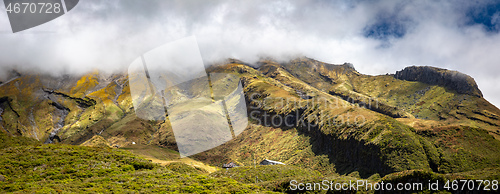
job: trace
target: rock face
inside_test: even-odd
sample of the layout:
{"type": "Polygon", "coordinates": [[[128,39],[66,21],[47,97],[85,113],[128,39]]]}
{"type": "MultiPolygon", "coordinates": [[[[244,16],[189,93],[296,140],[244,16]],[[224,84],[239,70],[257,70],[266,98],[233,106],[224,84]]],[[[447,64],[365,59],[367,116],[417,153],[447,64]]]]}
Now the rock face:
{"type": "Polygon", "coordinates": [[[394,76],[395,78],[410,81],[417,81],[433,85],[437,85],[445,87],[454,90],[458,93],[471,95],[479,97],[483,97],[483,96],[476,83],[473,78],[465,74],[455,71],[426,66],[410,66],[412,67],[407,67],[401,71],[397,71],[394,76]]]}

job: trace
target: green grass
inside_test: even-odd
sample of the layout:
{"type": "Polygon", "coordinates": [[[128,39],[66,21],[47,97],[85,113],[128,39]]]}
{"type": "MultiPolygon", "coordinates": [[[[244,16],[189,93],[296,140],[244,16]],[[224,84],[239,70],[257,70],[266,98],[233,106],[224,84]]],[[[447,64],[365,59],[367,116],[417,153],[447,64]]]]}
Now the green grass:
{"type": "MultiPolygon", "coordinates": [[[[365,180],[349,176],[301,176],[297,177],[291,177],[285,178],[269,181],[258,183],[257,185],[264,187],[263,188],[277,192],[286,193],[350,193],[345,191],[333,189],[334,190],[322,190],[320,189],[322,185],[323,181],[328,181],[328,186],[330,183],[337,184],[348,184],[351,182],[355,182],[359,180],[365,180]],[[303,187],[307,187],[307,183],[310,183],[310,188],[314,190],[314,184],[317,184],[316,190],[309,191],[305,190],[297,190],[296,186],[299,183],[304,183],[303,187]]],[[[375,191],[367,191],[360,190],[355,193],[372,193],[375,191]]],[[[376,181],[367,180],[373,184],[376,181]]],[[[354,191],[351,192],[354,193],[354,191]]]]}
{"type": "Polygon", "coordinates": [[[500,180],[500,168],[498,167],[491,167],[487,168],[470,171],[455,173],[453,173],[447,174],[451,177],[459,177],[464,179],[468,179],[487,180],[500,180]]]}
{"type": "Polygon", "coordinates": [[[321,173],[307,169],[304,169],[299,167],[287,165],[258,165],[256,166],[252,166],[238,167],[227,169],[223,169],[216,172],[210,174],[211,177],[228,177],[243,183],[257,183],[271,181],[286,178],[312,177],[317,177],[321,176],[321,173]]]}
{"type": "MultiPolygon", "coordinates": [[[[478,180],[498,180],[499,176],[498,177],[499,168],[486,168],[488,169],[471,171],[459,173],[442,174],[429,171],[421,170],[410,170],[398,172],[386,175],[378,182],[391,183],[394,185],[401,183],[410,184],[419,183],[423,186],[421,190],[416,190],[410,191],[416,193],[456,193],[457,189],[465,193],[469,192],[467,186],[464,186],[462,191],[463,183],[459,181],[467,180],[471,181],[478,180]],[[429,183],[435,183],[438,182],[438,190],[429,190],[429,183]],[[456,185],[460,187],[454,189],[452,188],[453,184],[458,184],[456,185]],[[447,181],[450,188],[445,188],[447,181]]],[[[483,184],[478,193],[496,193],[496,191],[491,189],[491,185],[489,185],[490,191],[482,190],[485,184],[483,184]]],[[[475,189],[477,192],[479,182],[476,182],[475,189]]]]}
{"type": "Polygon", "coordinates": [[[166,165],[164,166],[167,168],[175,172],[177,172],[183,174],[206,174],[209,173],[205,170],[197,167],[191,166],[187,164],[180,162],[173,162],[166,165]]]}
{"type": "Polygon", "coordinates": [[[441,183],[438,185],[439,190],[433,192],[446,192],[444,188],[443,188],[446,181],[451,180],[446,176],[444,175],[422,170],[408,170],[387,175],[381,179],[381,182],[388,183],[395,185],[399,183],[410,184],[417,183],[423,186],[417,190],[409,190],[408,192],[424,192],[430,193],[429,182],[433,183],[437,182],[441,183]]]}
{"type": "Polygon", "coordinates": [[[122,193],[126,192],[155,193],[161,192],[198,193],[237,193],[266,192],[260,186],[244,184],[228,178],[215,178],[204,175],[202,170],[181,164],[173,164],[163,167],[136,156],[127,151],[109,148],[99,148],[80,146],[74,146],[58,144],[50,145],[23,145],[31,142],[16,144],[18,146],[0,148],[0,174],[7,180],[0,182],[0,191],[10,193],[42,193],[95,192],[99,193],[106,192],[122,193]]]}
{"type": "MultiPolygon", "coordinates": [[[[227,177],[243,183],[253,183],[266,189],[277,192],[292,193],[297,193],[297,190],[292,190],[291,181],[297,181],[294,183],[320,183],[324,180],[332,181],[334,183],[349,183],[349,181],[363,180],[352,176],[342,176],[336,175],[324,176],[317,171],[290,165],[269,165],[265,166],[257,165],[258,166],[235,167],[237,168],[223,169],[209,175],[212,177],[227,177]]],[[[315,191],[305,192],[307,193],[325,193],[326,191],[317,190],[315,191]]],[[[329,191],[330,193],[338,192],[334,190],[329,191]]],[[[373,180],[367,180],[371,182],[376,182],[373,180]]],[[[302,191],[298,193],[303,193],[306,191],[302,191]]]]}
{"type": "Polygon", "coordinates": [[[373,141],[381,148],[381,156],[384,161],[396,171],[399,171],[413,169],[423,169],[430,170],[425,151],[417,135],[415,134],[413,129],[391,118],[386,117],[379,120],[383,125],[384,130],[380,133],[380,137],[373,141]]]}
{"type": "Polygon", "coordinates": [[[439,154],[438,165],[438,171],[442,173],[462,172],[476,170],[486,168],[495,168],[500,167],[500,142],[492,137],[486,130],[482,129],[465,126],[448,126],[446,127],[435,127],[432,131],[424,133],[422,131],[421,135],[438,147],[439,154]]]}
{"type": "Polygon", "coordinates": [[[180,157],[179,153],[173,150],[166,148],[159,147],[154,145],[130,145],[126,147],[120,147],[120,149],[126,150],[133,153],[137,155],[141,155],[146,157],[153,158],[161,160],[168,161],[180,159],[180,157]]]}

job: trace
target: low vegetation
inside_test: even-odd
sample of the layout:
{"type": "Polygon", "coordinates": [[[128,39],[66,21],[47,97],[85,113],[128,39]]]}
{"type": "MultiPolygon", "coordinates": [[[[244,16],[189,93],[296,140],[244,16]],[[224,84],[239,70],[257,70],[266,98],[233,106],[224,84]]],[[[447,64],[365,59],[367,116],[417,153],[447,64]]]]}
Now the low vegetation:
{"type": "MultiPolygon", "coordinates": [[[[383,181],[445,180],[462,179],[500,179],[500,110],[480,96],[459,92],[453,87],[432,82],[407,81],[390,74],[377,76],[364,75],[356,71],[351,64],[333,65],[303,57],[282,64],[272,60],[262,60],[258,62],[259,67],[251,66],[237,60],[207,69],[209,73],[222,72],[240,76],[249,112],[256,111],[250,118],[248,127],[233,139],[217,147],[186,158],[180,159],[174,134],[168,118],[153,121],[139,118],[134,113],[127,75],[120,74],[108,75],[96,72],[81,76],[55,77],[39,75],[23,75],[0,86],[0,191],[25,193],[90,192],[166,192],[201,193],[220,192],[238,193],[275,191],[293,193],[289,188],[291,180],[310,182],[325,180],[343,182],[352,180],[383,181]],[[286,117],[298,122],[290,126],[272,123],[271,116],[286,117]],[[284,162],[287,166],[258,166],[264,158],[284,162]],[[230,161],[242,167],[227,170],[219,168],[230,161]],[[42,145],[50,136],[62,144],[42,145]],[[357,117],[364,119],[362,125],[355,125],[357,117]],[[268,114],[267,123],[263,122],[264,114],[268,114]]],[[[202,95],[208,86],[195,81],[184,91],[179,90],[176,99],[182,99],[185,91],[191,95],[202,95]]],[[[213,77],[212,84],[229,88],[230,81],[213,77]]],[[[206,104],[181,104],[181,109],[196,108],[206,104]]],[[[203,123],[195,123],[206,134],[203,123]]],[[[223,87],[215,91],[227,94],[223,87]]]]}
{"type": "Polygon", "coordinates": [[[209,175],[212,177],[224,177],[231,178],[239,182],[246,183],[259,183],[278,180],[286,178],[314,177],[318,177],[322,175],[316,171],[307,170],[299,167],[287,165],[257,165],[259,166],[238,167],[227,169],[223,169],[209,175]]]}
{"type": "Polygon", "coordinates": [[[0,191],[18,193],[42,193],[95,192],[99,193],[108,192],[122,193],[129,192],[151,193],[166,192],[195,193],[239,193],[266,192],[260,186],[241,183],[229,178],[215,178],[201,174],[202,170],[196,169],[186,165],[178,164],[172,164],[164,167],[134,155],[127,151],[102,147],[98,148],[92,147],[56,144],[48,145],[32,144],[32,142],[11,140],[16,138],[2,136],[2,140],[9,139],[1,143],[3,147],[0,151],[0,173],[4,180],[0,181],[0,191]],[[9,144],[16,141],[16,144],[9,144]]]}

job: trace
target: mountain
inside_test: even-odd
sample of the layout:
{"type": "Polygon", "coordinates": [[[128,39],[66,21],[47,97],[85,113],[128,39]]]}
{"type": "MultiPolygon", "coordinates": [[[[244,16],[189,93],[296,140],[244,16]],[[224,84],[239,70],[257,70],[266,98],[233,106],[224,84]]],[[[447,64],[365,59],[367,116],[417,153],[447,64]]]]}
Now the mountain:
{"type": "MultiPolygon", "coordinates": [[[[273,115],[299,115],[310,124],[305,127],[301,125],[292,127],[267,125],[253,125],[233,142],[201,154],[198,158],[209,161],[215,155],[248,164],[252,154],[259,158],[269,158],[301,166],[308,166],[323,172],[327,172],[334,168],[337,173],[345,174],[355,171],[366,177],[376,173],[383,175],[393,172],[411,169],[425,169],[443,173],[459,172],[497,166],[499,159],[498,128],[500,111],[480,96],[460,93],[440,82],[431,84],[401,79],[394,75],[371,76],[360,74],[349,64],[333,65],[306,58],[301,58],[282,64],[268,60],[261,61],[257,69],[236,62],[229,65],[215,67],[212,71],[232,72],[240,74],[243,78],[248,103],[269,103],[256,111],[273,115]],[[314,101],[314,99],[322,99],[320,103],[308,106],[304,101],[314,101]],[[356,126],[356,117],[365,119],[362,125],[356,126]],[[281,107],[280,101],[275,99],[286,99],[286,106],[281,107]],[[250,97],[253,92],[258,93],[260,98],[256,99],[250,97]],[[329,103],[322,103],[325,98],[329,103]]],[[[471,77],[463,76],[467,83],[475,84],[471,77]]],[[[262,122],[262,116],[256,118],[262,122]]]]}
{"type": "MultiPolygon", "coordinates": [[[[220,146],[195,155],[189,158],[217,167],[230,161],[242,166],[252,166],[265,158],[286,163],[290,168],[280,170],[284,172],[308,169],[327,177],[345,176],[349,179],[368,179],[378,181],[382,177],[394,177],[394,173],[407,172],[406,177],[419,176],[419,172],[434,173],[440,176],[457,175],[468,177],[480,177],[483,171],[494,172],[490,177],[500,177],[500,110],[485,99],[472,77],[458,72],[431,67],[408,67],[393,74],[372,76],[359,73],[352,64],[330,64],[303,57],[284,62],[264,58],[255,64],[249,64],[236,59],[230,59],[223,63],[213,65],[207,69],[207,73],[229,73],[241,77],[250,124],[240,135],[220,146]]],[[[130,92],[129,80],[126,73],[107,74],[96,71],[80,75],[66,75],[56,76],[16,71],[0,85],[0,130],[8,136],[20,136],[32,138],[44,143],[130,148],[134,146],[147,146],[139,151],[133,148],[129,151],[157,159],[176,152],[155,151],[156,147],[171,150],[178,150],[170,121],[155,121],[138,118],[135,114],[130,92]]],[[[193,83],[189,91],[193,94],[203,90],[193,83]]],[[[242,184],[249,184],[249,177],[242,177],[242,184]]],[[[219,80],[217,84],[225,85],[224,80],[219,80]]],[[[43,149],[56,149],[49,145],[43,149]]],[[[265,188],[273,186],[259,185],[265,188]]],[[[306,176],[314,177],[314,173],[306,176]]]]}
{"type": "Polygon", "coordinates": [[[420,67],[412,66],[406,68],[401,71],[396,72],[395,76],[396,78],[411,81],[417,81],[433,85],[439,85],[450,89],[455,91],[460,94],[467,94],[479,97],[483,97],[481,92],[478,87],[473,78],[460,72],[447,70],[433,67],[426,66],[420,67]]]}

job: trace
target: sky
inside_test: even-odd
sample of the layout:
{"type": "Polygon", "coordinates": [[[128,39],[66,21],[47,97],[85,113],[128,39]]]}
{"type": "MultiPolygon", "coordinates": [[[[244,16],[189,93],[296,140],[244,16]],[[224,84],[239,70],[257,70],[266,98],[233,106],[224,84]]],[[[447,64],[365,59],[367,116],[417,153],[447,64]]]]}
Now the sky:
{"type": "Polygon", "coordinates": [[[490,0],[427,1],[357,0],[310,0],[280,1],[264,0],[238,1],[150,0],[146,1],[132,0],[82,0],[73,10],[50,22],[18,33],[13,33],[4,7],[0,5],[0,68],[5,69],[14,67],[20,69],[54,73],[82,73],[96,68],[109,72],[126,70],[133,60],[145,52],[167,43],[190,36],[196,37],[205,65],[229,58],[235,58],[252,63],[263,57],[272,57],[279,60],[287,60],[299,56],[305,56],[332,64],[352,63],[360,73],[372,75],[393,73],[408,66],[431,66],[460,71],[473,77],[487,100],[500,107],[500,1],[490,0]]]}

